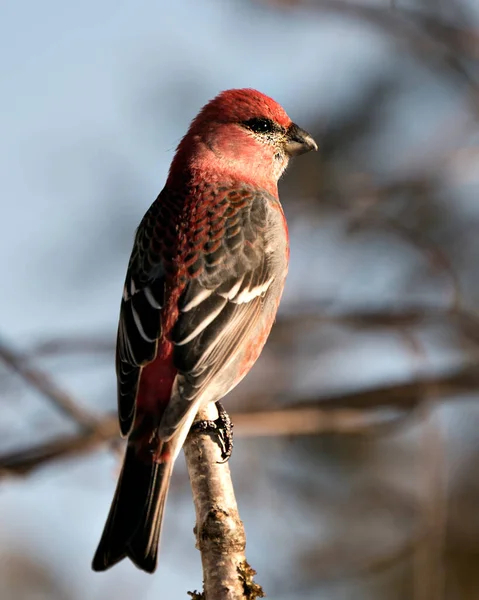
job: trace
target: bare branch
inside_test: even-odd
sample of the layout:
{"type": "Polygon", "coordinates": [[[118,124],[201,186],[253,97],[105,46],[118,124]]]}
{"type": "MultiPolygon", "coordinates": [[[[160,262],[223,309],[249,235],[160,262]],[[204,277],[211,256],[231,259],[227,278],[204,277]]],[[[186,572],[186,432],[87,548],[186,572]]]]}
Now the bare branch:
{"type": "Polygon", "coordinates": [[[5,454],[0,457],[0,475],[26,475],[35,469],[42,466],[51,461],[84,453],[91,451],[107,441],[111,441],[119,438],[118,419],[116,415],[106,417],[99,423],[97,430],[83,432],[77,435],[59,437],[52,441],[34,447],[5,454]]]}
{"type": "MultiPolygon", "coordinates": [[[[427,376],[415,381],[390,385],[362,391],[355,391],[318,400],[320,405],[324,410],[336,409],[341,407],[360,408],[397,407],[402,409],[415,407],[424,400],[434,398],[443,398],[473,391],[479,387],[479,368],[476,364],[464,369],[435,376],[427,376]]],[[[303,403],[297,406],[304,406],[308,403],[303,403]]]]}
{"type": "MultiPolygon", "coordinates": [[[[426,324],[442,324],[447,321],[452,321],[462,334],[474,337],[479,341],[479,320],[475,315],[461,308],[429,304],[408,304],[403,306],[367,307],[342,305],[330,299],[320,302],[319,308],[317,302],[313,304],[303,303],[296,305],[294,313],[283,313],[279,315],[272,333],[276,346],[281,346],[282,339],[286,333],[289,341],[291,335],[300,326],[308,327],[319,324],[334,324],[360,328],[414,327],[426,324]]],[[[106,333],[104,336],[65,337],[52,337],[33,345],[22,357],[23,361],[41,357],[87,354],[112,355],[114,351],[114,344],[106,333]]]]}
{"type": "Polygon", "coordinates": [[[477,92],[477,86],[464,68],[459,59],[465,56],[469,58],[477,58],[479,51],[479,34],[472,28],[456,27],[432,15],[424,15],[417,11],[403,9],[389,10],[383,7],[342,0],[317,0],[313,3],[307,1],[304,4],[322,11],[354,18],[375,26],[381,29],[402,44],[417,57],[439,67],[446,68],[451,75],[459,76],[477,92]]]}
{"type": "Polygon", "coordinates": [[[91,416],[86,410],[82,409],[76,401],[68,393],[63,390],[44,372],[28,365],[25,358],[7,346],[4,342],[0,342],[0,359],[32,387],[36,389],[41,393],[64,414],[73,420],[84,429],[94,431],[98,425],[97,419],[91,416]]]}
{"type": "MultiPolygon", "coordinates": [[[[439,376],[430,376],[411,382],[379,387],[362,391],[356,391],[320,398],[305,399],[281,410],[268,410],[231,414],[237,437],[249,437],[283,435],[307,435],[330,433],[364,435],[383,432],[403,421],[404,412],[401,419],[382,419],[373,414],[377,408],[391,407],[405,411],[412,409],[422,401],[433,398],[439,399],[476,390],[479,386],[479,366],[472,365],[465,369],[439,376]]],[[[72,436],[59,438],[49,443],[0,456],[0,473],[24,475],[52,460],[67,457],[92,450],[105,442],[119,439],[117,416],[109,415],[98,422],[96,430],[72,436]]]]}
{"type": "Polygon", "coordinates": [[[445,457],[444,431],[435,409],[435,401],[422,403],[421,410],[423,423],[421,445],[421,456],[419,462],[420,471],[418,475],[423,487],[421,494],[423,502],[420,503],[420,523],[424,534],[419,536],[414,553],[415,566],[414,573],[414,589],[416,597],[434,600],[445,600],[445,581],[443,563],[447,525],[447,497],[445,489],[445,457]]]}
{"type": "MultiPolygon", "coordinates": [[[[380,420],[362,410],[339,409],[325,411],[319,408],[312,407],[298,409],[292,408],[283,410],[233,414],[236,437],[250,437],[296,435],[309,435],[332,432],[346,434],[366,435],[376,432],[380,427],[396,425],[398,421],[402,422],[402,418],[380,420]]],[[[102,444],[119,438],[117,415],[109,415],[99,422],[97,431],[82,433],[71,436],[64,436],[36,447],[23,449],[0,456],[0,475],[26,475],[33,470],[53,460],[64,458],[92,451],[102,444]]]]}
{"type": "MultiPolygon", "coordinates": [[[[249,581],[251,569],[246,561],[245,553],[246,539],[243,524],[239,515],[228,463],[221,461],[221,452],[219,446],[208,433],[196,433],[187,437],[184,449],[196,511],[196,525],[195,530],[197,545],[202,557],[204,588],[205,597],[209,600],[248,600],[264,596],[260,587],[249,581]]],[[[218,416],[216,406],[212,404],[200,411],[198,419],[214,420],[218,416]]]]}
{"type": "Polygon", "coordinates": [[[48,356],[62,354],[62,355],[71,354],[79,354],[83,353],[88,355],[97,354],[102,354],[113,355],[115,350],[114,337],[106,334],[103,336],[84,336],[49,338],[39,343],[32,345],[27,354],[28,358],[33,357],[48,356]]]}

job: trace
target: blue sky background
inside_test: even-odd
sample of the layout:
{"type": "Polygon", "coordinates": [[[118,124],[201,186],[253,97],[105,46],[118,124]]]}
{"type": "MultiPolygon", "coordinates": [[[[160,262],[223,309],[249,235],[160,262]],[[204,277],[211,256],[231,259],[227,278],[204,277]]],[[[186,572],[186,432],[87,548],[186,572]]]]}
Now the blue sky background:
{"type": "Polygon", "coordinates": [[[0,66],[2,79],[0,160],[4,216],[0,224],[2,270],[6,278],[0,308],[7,317],[3,334],[11,336],[29,336],[57,330],[113,325],[117,315],[112,312],[131,242],[125,230],[121,247],[109,248],[117,223],[136,223],[162,186],[175,147],[198,108],[219,91],[231,87],[256,87],[281,101],[295,118],[305,123],[354,92],[367,78],[371,63],[385,60],[380,45],[372,43],[378,36],[303,12],[273,11],[243,2],[206,1],[202,2],[86,2],[78,4],[49,0],[41,3],[8,1],[2,4],[0,66]],[[87,272],[80,256],[85,248],[95,249],[87,272]],[[12,254],[16,257],[16,269],[12,268],[12,254]]]}
{"type": "MultiPolygon", "coordinates": [[[[20,348],[47,335],[114,334],[123,279],[136,224],[162,187],[176,145],[199,108],[219,91],[232,87],[256,87],[281,102],[293,119],[307,129],[319,120],[327,122],[358,95],[377,72],[394,73],[401,67],[392,43],[371,27],[307,11],[274,10],[264,5],[237,0],[121,1],[2,0],[0,11],[0,180],[1,184],[0,265],[2,280],[0,299],[1,335],[20,348]]],[[[0,582],[8,590],[5,599],[52,597],[20,592],[8,578],[13,553],[39,561],[62,588],[57,597],[94,600],[107,597],[181,600],[201,583],[200,558],[193,546],[193,510],[181,458],[167,513],[160,568],[155,577],[147,577],[125,563],[104,575],[92,574],[90,563],[114,489],[117,464],[116,458],[105,450],[81,460],[47,467],[25,480],[2,482],[0,489],[0,582]]],[[[277,591],[276,600],[295,600],[295,589],[279,593],[280,575],[291,569],[292,536],[299,530],[305,540],[331,535],[333,526],[327,515],[299,513],[286,492],[267,483],[270,466],[259,466],[253,489],[243,473],[259,455],[277,465],[279,446],[274,439],[237,445],[232,470],[242,483],[241,514],[247,525],[249,559],[261,574],[261,582],[277,591]]],[[[368,300],[393,296],[414,253],[401,265],[394,264],[379,242],[367,247],[352,242],[332,259],[329,248],[345,234],[331,222],[327,230],[313,223],[292,225],[293,260],[285,307],[300,298],[356,297],[368,300]],[[315,283],[303,290],[300,286],[310,248],[317,247],[313,263],[323,275],[319,292],[315,283]],[[367,281],[353,275],[367,258],[376,265],[367,281]]],[[[384,138],[396,140],[386,153],[377,149],[377,162],[386,172],[399,155],[406,165],[411,145],[420,146],[456,102],[455,93],[436,84],[428,71],[418,71],[413,85],[401,92],[384,138]]],[[[353,384],[364,381],[373,373],[380,379],[405,375],[408,361],[390,341],[384,354],[379,339],[369,350],[379,355],[372,367],[363,355],[353,355],[355,341],[315,366],[326,388],[337,380],[338,361],[355,366],[345,376],[353,384]]],[[[3,414],[12,431],[3,448],[70,428],[32,394],[14,393],[3,414]]],[[[58,372],[61,382],[98,410],[114,405],[113,365],[89,365],[89,373],[58,372]]],[[[439,349],[431,360],[440,365],[455,358],[439,349]]],[[[337,584],[334,599],[350,598],[351,588],[337,584]]],[[[337,475],[325,465],[324,479],[335,485],[337,475]]],[[[299,377],[297,384],[307,389],[307,377],[299,377]]],[[[372,591],[366,586],[363,598],[370,598],[372,591]]],[[[385,510],[383,526],[392,517],[385,510]]],[[[377,471],[385,466],[378,458],[377,471]]]]}

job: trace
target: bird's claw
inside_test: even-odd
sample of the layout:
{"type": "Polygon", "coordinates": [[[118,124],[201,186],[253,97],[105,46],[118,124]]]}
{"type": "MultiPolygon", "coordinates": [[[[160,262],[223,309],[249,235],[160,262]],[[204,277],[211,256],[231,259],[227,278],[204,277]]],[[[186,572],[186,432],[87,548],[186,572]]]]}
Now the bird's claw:
{"type": "Polygon", "coordinates": [[[213,433],[215,440],[220,448],[222,460],[217,463],[222,464],[228,461],[231,456],[233,447],[233,424],[228,414],[219,400],[216,404],[218,412],[218,418],[214,420],[206,420],[198,421],[191,426],[191,431],[213,433]]]}

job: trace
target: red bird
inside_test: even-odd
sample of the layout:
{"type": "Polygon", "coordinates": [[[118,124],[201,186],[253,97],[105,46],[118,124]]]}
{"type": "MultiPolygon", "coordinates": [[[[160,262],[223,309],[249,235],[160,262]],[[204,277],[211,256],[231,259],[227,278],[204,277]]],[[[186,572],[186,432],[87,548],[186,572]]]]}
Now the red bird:
{"type": "Polygon", "coordinates": [[[126,455],[106,525],[92,564],[94,570],[103,571],[128,556],[137,567],[151,573],[156,567],[160,529],[173,465],[201,405],[218,401],[239,383],[256,361],[268,337],[276,315],[288,269],[289,249],[287,226],[278,195],[277,183],[292,156],[318,148],[311,136],[294,124],[277,102],[251,88],[224,91],[206,105],[196,117],[178,147],[164,188],[146,214],[137,231],[125,282],[119,322],[116,357],[119,420],[122,436],[128,436],[126,455]]]}

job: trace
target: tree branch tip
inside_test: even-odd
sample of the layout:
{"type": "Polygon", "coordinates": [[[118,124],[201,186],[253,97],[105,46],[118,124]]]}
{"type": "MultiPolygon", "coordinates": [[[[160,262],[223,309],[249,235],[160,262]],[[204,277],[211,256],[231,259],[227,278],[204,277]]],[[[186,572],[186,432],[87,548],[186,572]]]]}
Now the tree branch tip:
{"type": "Polygon", "coordinates": [[[189,597],[193,600],[206,600],[203,592],[197,592],[196,590],[192,592],[188,591],[187,593],[189,597]]]}
{"type": "Polygon", "coordinates": [[[238,567],[237,569],[240,580],[242,583],[244,592],[245,600],[255,600],[258,598],[262,598],[266,597],[264,592],[261,586],[254,581],[254,577],[256,574],[256,572],[245,559],[238,567]]]}

